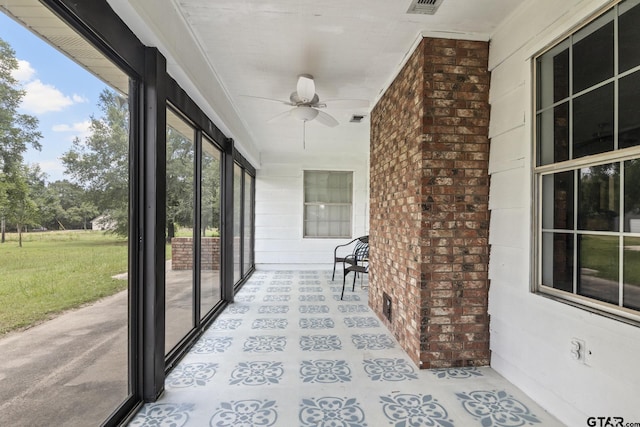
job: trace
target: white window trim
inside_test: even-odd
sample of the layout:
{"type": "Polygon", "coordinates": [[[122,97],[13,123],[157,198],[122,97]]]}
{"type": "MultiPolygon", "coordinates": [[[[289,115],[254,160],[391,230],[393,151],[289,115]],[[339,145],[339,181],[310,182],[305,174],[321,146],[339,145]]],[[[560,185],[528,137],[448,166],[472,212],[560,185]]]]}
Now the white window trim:
{"type": "MultiPolygon", "coordinates": [[[[354,213],[356,180],[356,174],[354,170],[350,169],[320,168],[311,168],[307,169],[302,169],[302,186],[301,184],[302,192],[302,220],[301,235],[303,239],[336,239],[340,240],[353,238],[354,234],[354,221],[355,223],[354,213]],[[307,236],[305,233],[305,209],[307,204],[305,200],[305,193],[304,178],[306,172],[348,172],[352,174],[351,199],[349,217],[350,221],[349,236],[307,236]]],[[[338,204],[340,205],[347,205],[346,204],[338,204]]]]}
{"type": "MultiPolygon", "coordinates": [[[[622,299],[617,305],[547,286],[542,283],[542,237],[543,233],[542,220],[542,176],[565,171],[573,171],[580,168],[610,163],[619,163],[634,159],[640,159],[640,146],[617,149],[618,106],[617,81],[627,75],[640,71],[640,65],[618,74],[617,63],[614,67],[614,77],[603,81],[594,86],[575,94],[570,94],[571,99],[612,81],[616,81],[614,105],[615,128],[614,151],[587,156],[551,164],[537,166],[538,158],[537,123],[538,112],[553,107],[556,103],[551,104],[540,110],[537,109],[537,74],[536,59],[548,52],[592,22],[616,9],[621,0],[601,9],[587,20],[559,37],[555,38],[541,50],[531,56],[531,118],[532,151],[531,162],[532,186],[532,234],[533,238],[531,256],[532,263],[531,276],[531,292],[586,310],[637,326],[640,325],[640,310],[630,309],[622,306],[622,299]]],[[[617,232],[586,231],[590,235],[598,235],[633,237],[640,237],[640,233],[625,232],[621,226],[617,232]]],[[[621,200],[624,197],[624,177],[621,172],[620,178],[621,200]]],[[[579,234],[584,230],[579,230],[574,222],[572,234],[579,234]]],[[[621,252],[620,270],[623,266],[621,252]]],[[[574,120],[570,111],[570,123],[574,120]]],[[[619,250],[623,253],[623,247],[619,245],[619,250]]],[[[574,289],[576,272],[574,270],[574,289]]],[[[617,61],[617,53],[613,60],[617,61]]],[[[624,280],[620,274],[620,281],[624,280]]]]}

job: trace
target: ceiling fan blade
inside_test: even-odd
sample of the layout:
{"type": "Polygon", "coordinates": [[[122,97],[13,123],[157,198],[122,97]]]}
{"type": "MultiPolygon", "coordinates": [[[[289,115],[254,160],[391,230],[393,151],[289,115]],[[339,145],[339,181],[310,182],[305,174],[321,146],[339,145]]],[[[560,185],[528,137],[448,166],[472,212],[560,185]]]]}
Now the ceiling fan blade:
{"type": "Polygon", "coordinates": [[[297,87],[296,89],[298,97],[300,98],[302,102],[310,102],[314,98],[315,92],[315,84],[312,76],[304,74],[298,77],[297,87]]]}
{"type": "Polygon", "coordinates": [[[295,104],[293,104],[289,101],[282,100],[264,97],[261,97],[249,95],[239,95],[242,97],[257,99],[264,100],[272,102],[274,102],[290,106],[295,106],[295,104]]]}
{"type": "Polygon", "coordinates": [[[316,116],[316,120],[322,124],[330,127],[334,127],[338,125],[339,124],[337,120],[330,115],[322,111],[318,111],[318,115],[316,116]]]}
{"type": "Polygon", "coordinates": [[[279,114],[278,114],[267,121],[267,123],[270,123],[278,121],[282,119],[291,115],[291,111],[293,110],[288,110],[284,112],[279,114]]]}
{"type": "Polygon", "coordinates": [[[331,100],[329,99],[327,100],[323,100],[323,103],[327,104],[327,107],[332,108],[332,107],[336,108],[355,109],[368,109],[370,105],[370,101],[363,99],[335,99],[331,100]]]}

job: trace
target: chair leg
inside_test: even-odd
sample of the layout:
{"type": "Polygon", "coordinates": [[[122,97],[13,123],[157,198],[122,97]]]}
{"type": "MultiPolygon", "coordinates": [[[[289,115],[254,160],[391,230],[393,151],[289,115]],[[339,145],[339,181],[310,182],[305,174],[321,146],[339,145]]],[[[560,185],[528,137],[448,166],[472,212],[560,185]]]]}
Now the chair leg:
{"type": "Polygon", "coordinates": [[[343,276],[343,283],[341,297],[340,299],[343,300],[344,293],[346,281],[346,276],[348,273],[347,269],[346,271],[345,269],[343,276]]]}
{"type": "Polygon", "coordinates": [[[332,280],[333,281],[335,277],[336,263],[335,259],[334,260],[333,272],[331,281],[332,280]]]}
{"type": "Polygon", "coordinates": [[[353,282],[352,291],[353,293],[355,290],[355,286],[357,275],[358,274],[354,274],[353,282]]]}

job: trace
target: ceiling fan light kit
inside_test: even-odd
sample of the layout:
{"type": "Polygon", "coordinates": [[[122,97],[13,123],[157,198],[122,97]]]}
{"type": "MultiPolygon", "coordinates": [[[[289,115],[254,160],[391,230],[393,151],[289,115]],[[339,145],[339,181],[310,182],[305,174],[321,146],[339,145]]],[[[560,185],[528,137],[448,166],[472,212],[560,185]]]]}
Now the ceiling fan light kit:
{"type": "Polygon", "coordinates": [[[293,117],[299,120],[304,121],[309,121],[314,119],[319,115],[319,111],[309,106],[302,105],[295,108],[290,112],[293,117]]]}

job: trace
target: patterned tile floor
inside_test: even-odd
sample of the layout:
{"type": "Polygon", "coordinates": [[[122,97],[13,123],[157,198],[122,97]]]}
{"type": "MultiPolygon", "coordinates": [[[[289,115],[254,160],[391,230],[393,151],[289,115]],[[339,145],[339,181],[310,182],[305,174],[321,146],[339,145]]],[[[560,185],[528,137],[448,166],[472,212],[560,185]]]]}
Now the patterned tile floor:
{"type": "Polygon", "coordinates": [[[366,290],[357,285],[354,293],[347,287],[344,301],[340,301],[341,278],[331,282],[331,271],[257,271],[236,296],[236,302],[228,307],[166,379],[164,396],[155,403],[146,404],[131,422],[129,426],[339,426],[343,427],[422,426],[492,426],[501,427],[562,425],[518,389],[489,368],[469,368],[430,370],[419,370],[368,306],[366,290]]]}

